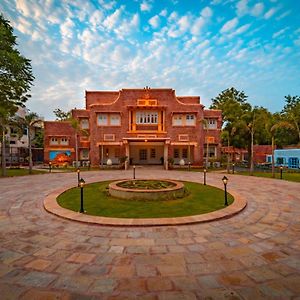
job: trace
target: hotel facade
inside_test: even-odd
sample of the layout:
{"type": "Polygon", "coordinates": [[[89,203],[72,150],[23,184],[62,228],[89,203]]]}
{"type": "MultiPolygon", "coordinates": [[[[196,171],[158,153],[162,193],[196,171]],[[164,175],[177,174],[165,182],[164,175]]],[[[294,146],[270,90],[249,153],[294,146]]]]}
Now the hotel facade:
{"type": "Polygon", "coordinates": [[[125,165],[126,169],[129,165],[139,165],[162,164],[167,169],[170,160],[177,164],[189,164],[203,166],[206,160],[207,154],[210,160],[220,160],[221,152],[221,140],[220,136],[222,122],[220,110],[206,110],[200,102],[200,96],[176,96],[174,89],[151,89],[147,87],[142,89],[123,89],[119,91],[86,91],[85,100],[85,109],[72,109],[72,117],[79,122],[76,131],[69,121],[49,121],[45,122],[44,154],[45,162],[61,162],[65,160],[71,163],[77,159],[82,163],[90,162],[91,166],[99,166],[109,164],[119,164],[120,160],[127,158],[125,165]],[[76,156],[76,147],[78,151],[76,156]]]}

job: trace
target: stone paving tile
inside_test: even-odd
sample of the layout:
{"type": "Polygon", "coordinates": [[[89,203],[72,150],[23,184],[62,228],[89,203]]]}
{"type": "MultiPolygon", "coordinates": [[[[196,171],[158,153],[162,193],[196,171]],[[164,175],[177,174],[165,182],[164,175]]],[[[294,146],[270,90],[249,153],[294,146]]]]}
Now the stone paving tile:
{"type": "MultiPolygon", "coordinates": [[[[42,205],[43,197],[64,185],[74,184],[74,174],[48,174],[19,178],[1,178],[0,192],[2,204],[0,211],[0,281],[1,299],[35,298],[80,299],[141,299],[145,300],[176,299],[296,299],[300,297],[299,285],[300,279],[300,237],[300,201],[299,184],[283,181],[234,175],[229,175],[230,189],[248,200],[248,205],[244,211],[231,218],[208,223],[178,226],[154,227],[121,227],[97,226],[74,222],[59,218],[44,211],[42,205]]],[[[171,177],[181,180],[199,181],[199,173],[155,170],[150,174],[141,169],[140,173],[146,178],[171,177]]],[[[112,178],[125,178],[131,175],[128,171],[107,171],[105,172],[86,172],[85,179],[89,182],[112,178]]],[[[211,173],[208,183],[222,188],[221,175],[211,173]]]]}

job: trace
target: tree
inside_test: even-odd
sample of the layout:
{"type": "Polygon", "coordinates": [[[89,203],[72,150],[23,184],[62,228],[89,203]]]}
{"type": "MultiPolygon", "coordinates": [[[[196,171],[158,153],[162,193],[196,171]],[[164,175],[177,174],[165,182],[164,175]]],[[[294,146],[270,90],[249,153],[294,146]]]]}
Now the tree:
{"type": "Polygon", "coordinates": [[[281,113],[285,120],[293,124],[293,126],[297,133],[298,137],[298,143],[300,143],[300,96],[295,96],[287,95],[289,96],[285,96],[286,102],[286,103],[281,113]]]}
{"type": "Polygon", "coordinates": [[[71,111],[65,112],[59,108],[57,108],[52,112],[55,114],[57,122],[58,121],[65,121],[70,119],[71,117],[71,111]]]}
{"type": "Polygon", "coordinates": [[[36,113],[32,112],[24,116],[24,118],[20,117],[16,117],[16,122],[18,125],[21,131],[24,131],[22,130],[27,129],[28,140],[29,160],[29,174],[32,174],[32,169],[33,165],[32,158],[32,142],[34,129],[36,124],[41,123],[42,121],[38,116],[36,113]]]}
{"type": "Polygon", "coordinates": [[[16,36],[13,35],[13,29],[8,20],[4,20],[4,16],[0,15],[0,107],[1,107],[9,112],[12,106],[23,106],[30,96],[28,93],[31,87],[34,78],[32,71],[30,60],[23,57],[15,47],[17,45],[16,40],[16,36]]]}
{"type": "Polygon", "coordinates": [[[5,136],[6,128],[11,118],[15,113],[19,106],[23,106],[30,96],[28,93],[32,85],[34,78],[32,71],[30,60],[27,59],[21,55],[19,51],[15,48],[17,44],[16,41],[16,36],[13,35],[13,29],[8,21],[0,14],[0,124],[2,136],[2,175],[6,175],[5,141],[5,136]]]}

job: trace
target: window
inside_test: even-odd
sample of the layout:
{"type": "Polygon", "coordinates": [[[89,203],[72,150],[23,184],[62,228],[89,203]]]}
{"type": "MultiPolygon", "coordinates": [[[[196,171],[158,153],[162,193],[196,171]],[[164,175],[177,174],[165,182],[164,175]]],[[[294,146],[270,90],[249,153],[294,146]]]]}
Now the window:
{"type": "Polygon", "coordinates": [[[107,114],[100,113],[102,114],[98,114],[97,123],[99,126],[103,126],[108,125],[108,118],[107,114]]]}
{"type": "Polygon", "coordinates": [[[136,124],[158,124],[158,112],[151,112],[143,111],[139,111],[137,112],[136,113],[136,124]]]}
{"type": "Polygon", "coordinates": [[[276,161],[277,165],[279,165],[285,164],[285,158],[282,157],[278,157],[277,159],[277,163],[276,161]]]}
{"type": "Polygon", "coordinates": [[[16,141],[11,140],[10,143],[11,144],[16,144],[16,141]]]}
{"type": "Polygon", "coordinates": [[[289,168],[299,168],[299,159],[296,157],[293,157],[289,158],[289,168]]]}
{"type": "Polygon", "coordinates": [[[182,151],[182,158],[188,158],[188,149],[187,148],[183,148],[182,151]]]}
{"type": "Polygon", "coordinates": [[[193,114],[187,114],[186,117],[186,125],[195,125],[195,120],[196,122],[195,115],[193,114]]]}
{"type": "Polygon", "coordinates": [[[110,117],[110,125],[119,126],[120,124],[120,115],[118,114],[111,114],[110,117]]]}
{"type": "MultiPolygon", "coordinates": [[[[214,146],[209,146],[208,152],[209,150],[208,155],[211,159],[212,158],[216,157],[216,147],[214,146]]],[[[205,146],[204,151],[204,155],[206,158],[207,154],[207,149],[205,146]]]]}
{"type": "Polygon", "coordinates": [[[104,134],[104,141],[115,141],[115,135],[113,134],[104,134]]]}
{"type": "Polygon", "coordinates": [[[207,128],[205,124],[204,126],[205,128],[212,129],[217,129],[217,120],[215,119],[209,119],[205,120],[207,121],[207,126],[208,126],[207,128]]]}
{"type": "Polygon", "coordinates": [[[182,119],[182,115],[176,114],[173,116],[173,126],[182,126],[183,124],[182,119]]]}
{"type": "Polygon", "coordinates": [[[140,149],[139,154],[140,161],[141,160],[147,160],[147,149],[140,149]]]}
{"type": "Polygon", "coordinates": [[[182,135],[178,135],[178,140],[181,141],[189,141],[189,135],[185,134],[180,134],[182,135]]]}
{"type": "Polygon", "coordinates": [[[82,149],[80,152],[81,159],[84,159],[82,160],[87,159],[89,158],[89,153],[88,149],[82,149]]]}
{"type": "Polygon", "coordinates": [[[66,138],[61,138],[60,143],[62,145],[68,145],[69,144],[69,140],[66,138]]]}
{"type": "Polygon", "coordinates": [[[157,149],[153,148],[151,149],[150,150],[150,158],[155,159],[156,157],[156,150],[157,149]]]}
{"type": "Polygon", "coordinates": [[[81,129],[89,129],[89,123],[88,119],[81,119],[80,123],[81,129]]]}
{"type": "Polygon", "coordinates": [[[179,150],[180,149],[176,148],[174,150],[174,158],[179,158],[179,150]]]}
{"type": "Polygon", "coordinates": [[[50,141],[50,145],[58,145],[58,139],[56,138],[51,138],[50,141]]]}

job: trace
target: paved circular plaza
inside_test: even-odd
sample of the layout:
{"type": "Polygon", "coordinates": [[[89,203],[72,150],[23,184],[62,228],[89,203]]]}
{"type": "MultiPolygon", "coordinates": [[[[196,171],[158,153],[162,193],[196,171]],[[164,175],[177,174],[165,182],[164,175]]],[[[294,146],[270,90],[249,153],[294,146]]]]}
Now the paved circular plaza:
{"type": "MultiPolygon", "coordinates": [[[[53,173],[31,176],[0,179],[0,283],[1,299],[155,299],[159,300],[170,299],[291,299],[300,297],[300,184],[286,181],[233,175],[229,177],[228,190],[238,194],[247,199],[248,205],[242,212],[230,218],[211,222],[190,225],[151,227],[116,227],[92,225],[66,220],[46,212],[43,207],[44,198],[57,189],[77,182],[77,173],[53,173]]],[[[202,173],[137,169],[137,178],[167,178],[179,180],[202,182],[202,173]]],[[[99,171],[82,173],[87,183],[95,181],[128,178],[132,175],[132,171],[99,171]]],[[[209,173],[207,183],[222,188],[222,180],[223,174],[209,173]]]]}

